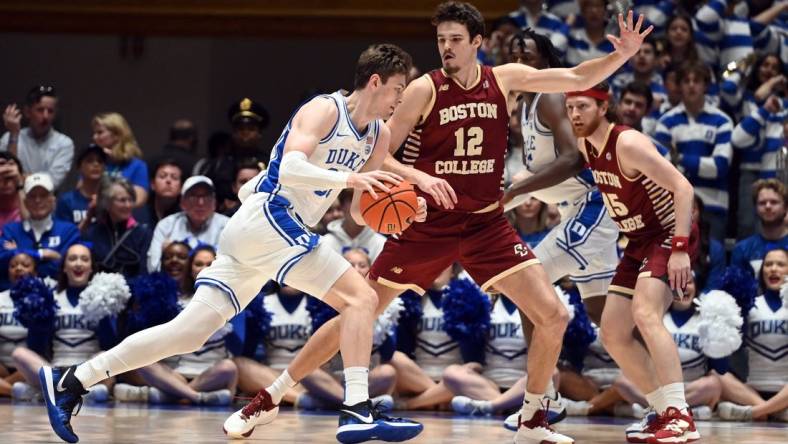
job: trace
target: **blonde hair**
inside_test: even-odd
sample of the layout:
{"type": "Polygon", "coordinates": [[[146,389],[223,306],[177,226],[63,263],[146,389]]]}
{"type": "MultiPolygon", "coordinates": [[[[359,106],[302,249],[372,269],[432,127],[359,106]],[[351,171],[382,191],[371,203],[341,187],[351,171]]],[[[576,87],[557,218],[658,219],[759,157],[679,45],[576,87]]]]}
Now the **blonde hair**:
{"type": "Polygon", "coordinates": [[[114,112],[97,114],[92,121],[92,126],[101,125],[104,127],[118,138],[118,143],[112,147],[110,156],[115,162],[125,163],[135,157],[142,158],[142,153],[129,125],[126,120],[121,114],[114,112]]]}

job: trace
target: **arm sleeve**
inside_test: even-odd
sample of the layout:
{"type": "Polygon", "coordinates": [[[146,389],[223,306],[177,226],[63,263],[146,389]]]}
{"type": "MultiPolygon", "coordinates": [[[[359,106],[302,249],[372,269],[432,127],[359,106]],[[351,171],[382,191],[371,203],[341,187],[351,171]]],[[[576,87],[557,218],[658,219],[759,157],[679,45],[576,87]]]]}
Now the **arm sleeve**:
{"type": "Polygon", "coordinates": [[[751,115],[744,117],[740,123],[735,127],[731,137],[731,141],[734,148],[741,149],[757,148],[761,143],[761,132],[764,127],[766,117],[768,113],[762,106],[754,111],[751,115]]]}
{"type": "Polygon", "coordinates": [[[684,167],[688,175],[708,179],[720,179],[725,177],[728,173],[729,167],[732,157],[732,150],[730,141],[731,135],[731,122],[728,120],[718,128],[712,153],[708,156],[690,155],[684,155],[681,163],[684,167]]]}
{"type": "Polygon", "coordinates": [[[150,187],[150,182],[148,174],[147,164],[140,159],[135,158],[132,162],[133,162],[133,168],[130,169],[128,178],[131,183],[135,185],[139,186],[143,188],[147,191],[150,187]]]}
{"type": "Polygon", "coordinates": [[[305,153],[298,151],[289,151],[283,156],[280,168],[280,182],[284,185],[296,188],[311,189],[343,189],[347,187],[347,181],[350,173],[345,172],[333,171],[314,165],[309,162],[305,153]]]}

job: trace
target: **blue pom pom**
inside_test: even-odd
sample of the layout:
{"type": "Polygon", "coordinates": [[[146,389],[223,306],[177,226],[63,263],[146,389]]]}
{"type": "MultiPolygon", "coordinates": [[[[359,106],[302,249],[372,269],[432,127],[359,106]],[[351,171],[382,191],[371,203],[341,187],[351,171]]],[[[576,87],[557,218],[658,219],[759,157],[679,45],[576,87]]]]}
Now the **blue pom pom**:
{"type": "Polygon", "coordinates": [[[308,297],[306,309],[310,313],[311,321],[312,333],[316,332],[323,324],[338,315],[339,313],[327,304],[318,299],[311,296],[306,296],[308,297]]]}
{"type": "Polygon", "coordinates": [[[26,328],[40,332],[50,332],[54,331],[56,314],[59,307],[55,301],[53,291],[39,278],[30,276],[26,276],[19,280],[10,290],[10,295],[14,305],[14,317],[26,328]]]}
{"type": "Polygon", "coordinates": [[[259,333],[259,337],[264,338],[266,337],[271,327],[272,315],[265,309],[264,300],[263,302],[264,296],[261,292],[253,299],[245,309],[247,318],[247,328],[249,328],[253,331],[259,333]]]}
{"type": "Polygon", "coordinates": [[[563,359],[569,362],[576,370],[582,371],[584,358],[590,345],[596,338],[595,330],[579,297],[574,297],[570,292],[570,302],[574,308],[574,316],[572,320],[568,325],[564,337],[562,352],[563,359]]]}
{"type": "Polygon", "coordinates": [[[403,304],[403,309],[400,313],[398,324],[398,326],[409,331],[415,331],[423,315],[422,296],[411,290],[408,290],[400,295],[399,297],[403,304]]]}
{"type": "Polygon", "coordinates": [[[758,284],[751,272],[736,266],[729,266],[724,270],[721,280],[720,290],[724,291],[733,296],[737,304],[741,309],[742,317],[746,320],[750,310],[754,305],[754,301],[758,291],[758,284]]]}
{"type": "Polygon", "coordinates": [[[179,291],[177,282],[163,272],[151,273],[153,274],[138,276],[129,282],[132,296],[128,322],[129,333],[133,333],[150,327],[168,322],[177,316],[180,311],[180,306],[178,302],[178,295],[179,291]]]}
{"type": "Polygon", "coordinates": [[[456,341],[471,341],[475,343],[485,343],[491,323],[491,303],[487,295],[483,293],[477,285],[468,279],[453,279],[445,290],[441,306],[444,313],[445,332],[456,341]]]}

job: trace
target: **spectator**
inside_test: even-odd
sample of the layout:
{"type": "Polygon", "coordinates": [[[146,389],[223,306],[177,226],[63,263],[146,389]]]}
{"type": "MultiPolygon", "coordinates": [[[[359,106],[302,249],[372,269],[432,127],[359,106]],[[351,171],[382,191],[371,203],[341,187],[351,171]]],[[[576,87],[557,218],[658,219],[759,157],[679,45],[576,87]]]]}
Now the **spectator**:
{"type": "Polygon", "coordinates": [[[105,171],[107,155],[98,145],[91,144],[79,153],[77,157],[77,162],[80,178],[76,188],[60,195],[58,199],[55,214],[56,219],[68,221],[85,228],[90,221],[86,221],[83,225],[90,207],[95,205],[95,197],[98,192],[100,181],[105,171]]]}
{"type": "Polygon", "coordinates": [[[569,35],[569,28],[562,19],[550,12],[543,9],[543,1],[539,0],[520,0],[520,8],[508,15],[513,19],[521,29],[530,28],[536,32],[548,36],[553,45],[559,52],[559,57],[563,58],[567,50],[568,44],[567,35],[569,35]]]}
{"type": "Polygon", "coordinates": [[[132,216],[132,208],[135,197],[135,190],[129,181],[122,177],[114,177],[110,176],[103,178],[97,196],[95,221],[88,226],[84,237],[93,244],[92,248],[100,270],[119,273],[128,278],[134,277],[145,272],[145,256],[151,241],[151,232],[147,225],[138,224],[132,216]]]}
{"type": "Polygon", "coordinates": [[[785,144],[783,123],[788,117],[788,100],[780,96],[771,95],[764,103],[741,121],[734,129],[732,136],[732,147],[742,150],[740,169],[738,195],[738,237],[742,238],[751,235],[755,232],[755,211],[750,195],[753,183],[759,178],[767,178],[776,176],[777,164],[777,154],[785,144]]]}
{"type": "MultiPolygon", "coordinates": [[[[54,331],[44,333],[38,332],[28,335],[27,346],[18,346],[13,353],[13,358],[17,368],[26,381],[13,385],[14,399],[25,401],[40,396],[40,383],[38,370],[44,365],[70,366],[90,358],[102,350],[107,350],[117,344],[117,338],[114,326],[115,317],[111,314],[99,319],[89,319],[96,315],[89,312],[98,305],[82,303],[83,293],[97,270],[90,251],[87,246],[77,243],[67,249],[59,272],[57,288],[54,295],[55,309],[54,331]]],[[[109,378],[101,383],[89,388],[85,399],[94,402],[104,402],[108,400],[109,387],[114,384],[114,378],[109,378]]]]}
{"type": "Polygon", "coordinates": [[[696,194],[693,199],[693,208],[692,219],[699,228],[700,237],[699,242],[698,256],[693,265],[693,271],[695,274],[695,282],[698,287],[702,289],[701,293],[705,293],[711,290],[720,288],[722,276],[726,265],[726,253],[723,245],[719,240],[710,238],[708,224],[703,219],[703,202],[696,194]]]}
{"type": "MultiPolygon", "coordinates": [[[[649,132],[644,130],[643,126],[649,124],[656,126],[656,121],[650,117],[654,116],[653,112],[648,111],[652,109],[653,99],[652,92],[648,85],[637,80],[628,84],[622,89],[620,99],[615,107],[616,117],[619,123],[623,124],[640,131],[643,130],[648,136],[649,132]]],[[[663,156],[669,157],[669,150],[658,141],[651,136],[649,136],[651,140],[663,156]]]]}
{"type": "Polygon", "coordinates": [[[208,157],[198,160],[191,171],[184,171],[184,174],[199,175],[209,175],[213,170],[218,169],[217,163],[230,162],[226,159],[229,154],[230,150],[231,137],[229,133],[222,131],[217,131],[210,136],[208,142],[208,157]]]}
{"type": "Polygon", "coordinates": [[[181,207],[183,211],[168,216],[158,222],[155,228],[148,252],[148,271],[153,272],[159,270],[161,253],[164,246],[173,241],[182,241],[188,244],[193,248],[199,243],[204,243],[214,246],[218,244],[219,236],[229,218],[221,214],[215,214],[216,200],[216,193],[213,182],[206,176],[192,176],[185,181],[181,191],[181,207]]]}
{"type": "MultiPolygon", "coordinates": [[[[23,376],[15,370],[16,366],[12,358],[13,349],[24,343],[28,335],[27,330],[14,315],[15,306],[10,294],[10,290],[0,291],[0,396],[11,396],[13,384],[22,380],[23,376]]],[[[10,258],[8,269],[9,281],[12,286],[20,279],[25,276],[36,275],[36,264],[34,259],[25,253],[21,252],[10,258]]]]}
{"type": "Polygon", "coordinates": [[[671,150],[672,161],[688,178],[705,205],[705,213],[703,217],[709,224],[712,238],[723,239],[726,234],[727,209],[729,205],[728,186],[728,177],[732,155],[730,140],[732,128],[732,121],[723,111],[705,102],[705,92],[710,80],[710,74],[708,68],[700,62],[688,62],[681,67],[677,73],[677,79],[681,89],[682,97],[681,104],[663,115],[658,122],[655,138],[671,150]]]}
{"type": "Polygon", "coordinates": [[[135,190],[135,197],[134,208],[140,207],[146,202],[149,186],[149,178],[147,166],[141,159],[142,152],[125,118],[119,113],[110,112],[96,115],[92,120],[93,138],[94,143],[102,148],[108,156],[107,171],[110,175],[121,175],[131,182],[135,190]]]}
{"type": "Polygon", "coordinates": [[[493,21],[489,37],[484,38],[477,54],[477,58],[480,63],[492,66],[496,66],[506,62],[509,56],[508,52],[510,39],[520,29],[518,24],[512,17],[504,16],[493,21]]]}
{"type": "MultiPolygon", "coordinates": [[[[548,220],[548,205],[532,197],[528,197],[524,202],[513,209],[510,213],[510,221],[522,239],[529,247],[533,248],[544,238],[549,231],[548,220]]],[[[522,178],[515,177],[514,181],[522,180],[522,178]]]]}
{"type": "Polygon", "coordinates": [[[737,120],[749,115],[765,103],[766,99],[772,95],[784,96],[786,92],[786,79],[782,63],[776,54],[764,54],[755,59],[754,63],[749,69],[749,74],[745,75],[738,69],[727,71],[723,74],[724,78],[721,84],[720,95],[723,103],[737,120]]]}
{"type": "Polygon", "coordinates": [[[381,251],[386,240],[384,236],[372,230],[369,226],[357,224],[351,215],[351,210],[353,194],[353,190],[343,190],[340,194],[338,199],[344,216],[327,224],[327,234],[321,238],[321,242],[326,244],[338,253],[343,254],[347,251],[354,248],[359,248],[365,251],[369,255],[371,260],[374,261],[381,251]]]}
{"type": "Polygon", "coordinates": [[[662,76],[658,70],[656,47],[653,39],[647,36],[639,50],[630,60],[628,65],[632,70],[617,74],[611,83],[611,87],[616,98],[620,100],[622,91],[624,87],[634,81],[638,81],[647,85],[650,89],[652,95],[653,103],[648,109],[649,113],[654,108],[658,108],[662,103],[667,101],[667,97],[662,76]]]}
{"type": "Polygon", "coordinates": [[[147,165],[156,165],[161,163],[165,159],[172,161],[177,165],[184,174],[191,174],[196,162],[195,158],[196,154],[198,139],[198,135],[197,130],[193,122],[187,119],[177,119],[170,127],[168,140],[161,152],[154,156],[149,156],[146,160],[147,165]]]}
{"type": "Polygon", "coordinates": [[[702,60],[716,71],[732,62],[740,61],[753,52],[753,40],[751,32],[749,19],[745,17],[739,17],[734,12],[734,8],[738,2],[726,0],[709,0],[706,4],[699,8],[695,15],[696,32],[699,54],[702,60]]]}
{"type": "Polygon", "coordinates": [[[22,169],[28,173],[35,173],[44,172],[50,175],[55,188],[59,187],[71,167],[74,154],[74,145],[72,140],[67,136],[55,130],[52,126],[57,114],[57,105],[58,101],[55,89],[51,86],[36,86],[29,91],[26,98],[26,104],[23,109],[24,117],[29,121],[29,126],[21,129],[21,114],[15,103],[6,107],[3,117],[5,126],[8,132],[0,138],[0,151],[7,151],[15,155],[21,161],[22,169]]]}
{"type": "Polygon", "coordinates": [[[20,160],[10,152],[1,151],[0,154],[0,233],[2,233],[2,229],[7,223],[20,221],[22,216],[22,201],[24,196],[22,192],[23,176],[23,171],[20,160]]]}
{"type": "Polygon", "coordinates": [[[606,0],[578,0],[580,7],[580,11],[583,18],[583,27],[574,29],[570,33],[566,59],[568,66],[575,66],[584,61],[603,56],[614,51],[612,43],[606,39],[607,32],[606,29],[607,23],[606,4],[606,0]]]}
{"type": "Polygon", "coordinates": [[[151,181],[151,193],[145,206],[135,210],[135,217],[141,222],[153,227],[162,219],[168,216],[176,213],[179,209],[179,201],[182,185],[183,172],[175,159],[169,158],[160,158],[157,164],[155,164],[151,181]]]}
{"type": "Polygon", "coordinates": [[[731,258],[731,265],[740,267],[749,270],[755,275],[759,272],[765,252],[774,248],[788,248],[788,228],[784,222],[786,215],[786,186],[775,178],[758,180],[754,183],[752,196],[760,224],[760,232],[736,243],[731,258]]]}
{"type": "Polygon", "coordinates": [[[343,217],[343,212],[339,201],[337,198],[331,205],[321,220],[314,228],[313,232],[318,233],[316,234],[324,235],[328,233],[327,227],[329,223],[335,220],[339,219],[343,217]]]}
{"type": "Polygon", "coordinates": [[[260,164],[252,159],[241,160],[236,168],[235,179],[232,185],[232,199],[225,199],[221,206],[221,213],[229,217],[231,217],[237,211],[241,204],[238,194],[241,187],[256,176],[261,172],[260,164]]]}
{"type": "Polygon", "coordinates": [[[48,173],[36,173],[26,177],[24,185],[24,204],[30,216],[19,222],[10,223],[3,227],[0,255],[0,290],[8,289],[9,285],[7,272],[8,262],[18,251],[25,251],[38,262],[38,275],[44,277],[56,277],[62,256],[69,247],[79,239],[79,231],[73,223],[53,219],[53,213],[55,205],[54,190],[54,185],[48,173]]]}
{"type": "Polygon", "coordinates": [[[670,18],[667,23],[667,30],[664,50],[660,54],[659,61],[663,69],[671,65],[679,66],[686,62],[693,61],[697,61],[699,58],[693,35],[693,30],[692,19],[683,13],[678,13],[670,18]]]}

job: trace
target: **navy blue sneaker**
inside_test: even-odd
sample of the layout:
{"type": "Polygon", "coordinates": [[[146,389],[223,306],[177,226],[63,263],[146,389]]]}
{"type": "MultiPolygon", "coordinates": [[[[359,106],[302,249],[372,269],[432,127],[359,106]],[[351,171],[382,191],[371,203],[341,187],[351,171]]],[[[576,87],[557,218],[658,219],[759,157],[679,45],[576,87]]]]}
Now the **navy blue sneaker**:
{"type": "Polygon", "coordinates": [[[406,419],[388,417],[379,412],[376,406],[372,406],[370,399],[352,406],[343,405],[340,410],[339,425],[336,434],[337,441],[346,444],[359,443],[372,440],[379,440],[389,442],[399,442],[408,440],[418,435],[424,429],[422,424],[406,419]]]}
{"type": "Polygon", "coordinates": [[[70,443],[76,443],[79,439],[71,427],[70,420],[75,407],[78,413],[82,403],[82,396],[88,392],[83,388],[81,383],[74,375],[75,366],[60,368],[44,366],[39,371],[39,377],[48,413],[50,424],[56,434],[63,440],[70,443]]]}

